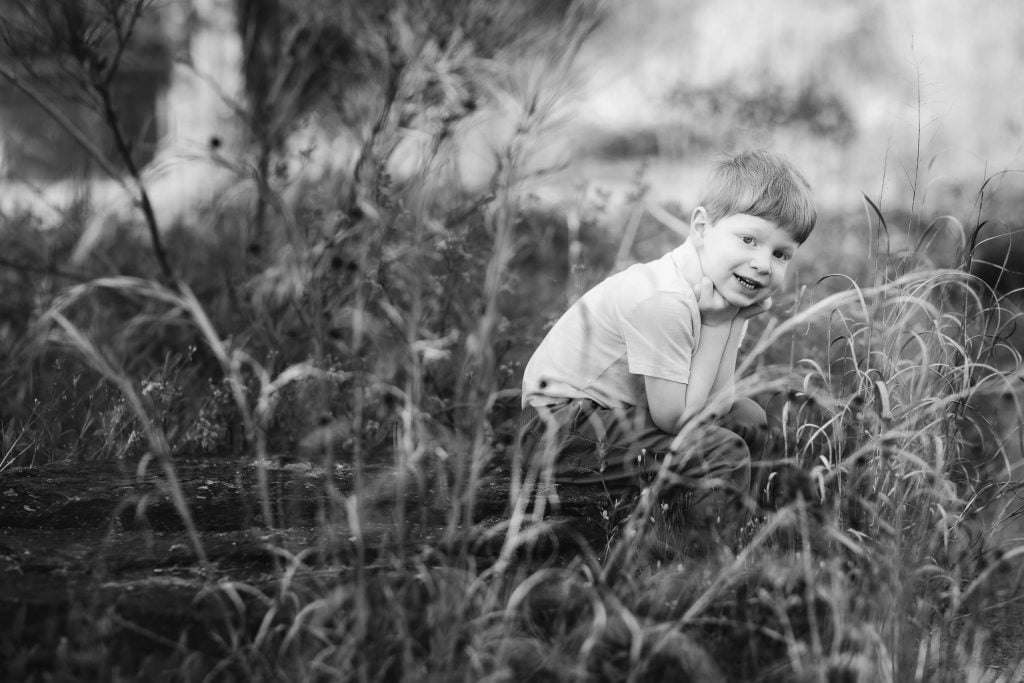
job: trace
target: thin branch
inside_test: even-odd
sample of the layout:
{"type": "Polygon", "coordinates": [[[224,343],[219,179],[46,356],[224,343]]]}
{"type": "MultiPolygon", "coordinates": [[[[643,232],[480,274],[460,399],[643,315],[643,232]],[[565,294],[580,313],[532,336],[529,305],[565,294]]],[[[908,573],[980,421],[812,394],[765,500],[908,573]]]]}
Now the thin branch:
{"type": "Polygon", "coordinates": [[[120,125],[117,114],[114,108],[109,90],[104,85],[97,85],[96,89],[102,100],[104,117],[113,135],[118,151],[137,187],[137,199],[144,215],[155,255],[162,272],[166,279],[170,282],[175,282],[174,272],[170,264],[168,255],[162,243],[156,216],[147,192],[141,178],[141,174],[134,160],[130,143],[125,137],[120,125]]]}
{"type": "Polygon", "coordinates": [[[142,211],[159,268],[167,281],[174,282],[175,276],[161,239],[157,219],[139,169],[134,160],[131,142],[126,138],[113,103],[110,86],[141,13],[149,0],[130,0],[129,11],[123,18],[114,6],[109,7],[110,16],[106,19],[116,35],[116,50],[105,67],[97,67],[96,55],[90,50],[83,51],[91,41],[75,33],[76,26],[68,19],[69,45],[76,60],[90,71],[88,79],[79,81],[86,93],[92,94],[108,128],[111,132],[119,155],[133,181],[130,185],[120,172],[79,126],[37,89],[25,81],[10,67],[0,64],[0,75],[33,101],[76,141],[105,173],[121,185],[142,211]]]}
{"type": "Polygon", "coordinates": [[[129,44],[132,35],[143,10],[147,4],[149,0],[136,0],[132,6],[127,19],[123,22],[116,15],[116,8],[110,20],[115,30],[117,47],[103,78],[103,86],[110,86],[118,70],[125,51],[129,44]]]}
{"type": "Polygon", "coordinates": [[[55,105],[48,100],[37,90],[24,82],[8,67],[0,62],[0,75],[39,106],[62,128],[75,139],[75,140],[102,169],[107,174],[121,185],[127,192],[132,192],[132,188],[124,179],[121,174],[90,139],[55,105]]]}

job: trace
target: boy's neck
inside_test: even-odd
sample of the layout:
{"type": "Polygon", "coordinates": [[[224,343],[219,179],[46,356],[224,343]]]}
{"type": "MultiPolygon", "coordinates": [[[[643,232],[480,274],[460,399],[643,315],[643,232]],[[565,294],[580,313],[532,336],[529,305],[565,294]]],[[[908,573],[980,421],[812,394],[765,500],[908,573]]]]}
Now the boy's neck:
{"type": "Polygon", "coordinates": [[[696,287],[699,283],[703,276],[703,269],[701,264],[700,257],[696,250],[692,241],[688,240],[673,251],[673,259],[679,273],[692,287],[696,287]]]}

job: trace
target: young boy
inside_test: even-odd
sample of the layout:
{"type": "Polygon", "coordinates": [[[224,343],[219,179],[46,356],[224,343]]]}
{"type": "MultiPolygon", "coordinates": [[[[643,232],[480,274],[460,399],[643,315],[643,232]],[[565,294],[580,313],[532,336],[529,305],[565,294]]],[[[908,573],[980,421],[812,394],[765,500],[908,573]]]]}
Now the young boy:
{"type": "Polygon", "coordinates": [[[759,456],[768,433],[765,412],[748,397],[735,397],[734,378],[738,348],[748,319],[771,309],[773,293],[783,284],[788,264],[814,227],[816,214],[807,180],[786,161],[767,151],[751,151],[723,159],[713,170],[690,221],[690,238],[659,260],[633,266],[602,281],[573,304],[546,335],[526,366],[523,383],[524,426],[520,449],[534,480],[599,485],[614,498],[647,485],[665,464],[669,484],[689,492],[688,524],[718,520],[734,501],[746,502],[750,485],[751,456],[759,456]],[[683,426],[707,407],[724,416],[680,434],[683,426]]]}

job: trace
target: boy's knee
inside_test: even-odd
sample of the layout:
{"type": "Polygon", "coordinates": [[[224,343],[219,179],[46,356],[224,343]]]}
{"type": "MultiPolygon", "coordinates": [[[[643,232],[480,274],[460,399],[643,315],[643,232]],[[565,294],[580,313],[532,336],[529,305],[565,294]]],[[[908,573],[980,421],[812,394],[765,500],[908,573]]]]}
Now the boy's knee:
{"type": "Polygon", "coordinates": [[[726,416],[725,420],[739,426],[746,426],[754,428],[767,428],[768,422],[765,410],[757,403],[748,397],[739,397],[735,401],[726,416]]]}
{"type": "Polygon", "coordinates": [[[711,425],[704,428],[700,438],[698,447],[706,452],[727,455],[731,458],[737,458],[749,455],[749,449],[746,440],[734,430],[720,425],[711,425]]]}
{"type": "Polygon", "coordinates": [[[704,428],[698,441],[695,442],[692,449],[695,454],[699,454],[699,460],[706,475],[719,476],[732,479],[750,470],[751,452],[747,441],[731,430],[718,426],[711,425],[704,428]]]}
{"type": "Polygon", "coordinates": [[[765,411],[759,404],[747,397],[740,397],[734,403],[730,411],[721,422],[721,426],[739,435],[744,441],[752,454],[756,456],[760,454],[767,442],[769,431],[768,419],[765,411]]]}
{"type": "Polygon", "coordinates": [[[747,441],[737,434],[729,430],[723,430],[724,433],[719,436],[714,448],[714,454],[719,461],[726,462],[734,466],[741,466],[749,462],[750,458],[750,451],[747,441]]]}

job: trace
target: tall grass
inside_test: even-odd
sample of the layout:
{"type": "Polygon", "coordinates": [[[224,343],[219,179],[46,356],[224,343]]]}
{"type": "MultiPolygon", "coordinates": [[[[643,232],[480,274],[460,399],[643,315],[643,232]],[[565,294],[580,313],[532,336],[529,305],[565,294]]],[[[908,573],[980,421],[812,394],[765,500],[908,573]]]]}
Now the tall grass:
{"type": "MultiPolygon", "coordinates": [[[[770,409],[773,437],[756,493],[756,513],[742,528],[721,531],[713,545],[693,536],[679,510],[658,495],[664,479],[656,479],[622,518],[584,535],[556,521],[564,501],[544,485],[544,472],[515,467],[518,361],[564,304],[584,241],[620,262],[635,236],[634,212],[620,244],[588,235],[578,221],[531,209],[522,189],[530,147],[557,113],[570,63],[595,21],[581,4],[532,56],[542,67],[501,71],[501,61],[450,46],[444,76],[487,75],[469,84],[517,104],[518,119],[496,154],[496,171],[480,195],[433,182],[449,169],[444,152],[450,121],[430,119],[418,172],[397,181],[386,164],[403,133],[399,111],[427,112],[420,89],[434,65],[431,30],[410,3],[386,35],[406,37],[373,45],[394,58],[356,167],[309,185],[293,206],[265,176],[259,202],[241,216],[210,215],[206,226],[215,235],[230,217],[245,233],[197,237],[203,230],[174,233],[164,243],[178,279],[163,284],[145,276],[145,246],[113,246],[98,261],[121,269],[69,287],[35,290],[2,382],[21,396],[81,407],[65,424],[76,448],[112,433],[115,445],[99,455],[159,464],[198,557],[206,557],[175,464],[187,457],[235,457],[257,468],[262,524],[273,530],[290,524],[271,506],[267,469],[292,460],[321,471],[351,473],[352,489],[325,475],[318,542],[296,552],[277,545],[272,581],[220,574],[214,565],[196,587],[194,603],[214,616],[200,639],[151,640],[162,647],[133,670],[115,673],[140,680],[757,680],[759,681],[857,681],[1017,680],[1024,664],[989,647],[993,615],[1017,615],[1019,544],[991,534],[993,504],[1007,499],[1012,456],[982,408],[991,397],[1016,405],[1001,338],[1014,314],[963,271],[928,264],[928,243],[938,226],[904,254],[891,254],[884,215],[867,203],[872,245],[856,276],[830,275],[779,302],[745,348],[739,392],[757,396],[770,409]],[[507,507],[481,511],[482,492],[495,483],[508,482],[507,507]],[[555,252],[564,239],[573,262],[560,256],[532,263],[519,257],[529,250],[555,252]]],[[[70,621],[50,673],[72,679],[112,674],[115,630],[144,629],[107,615],[107,640],[70,621]]],[[[38,430],[42,407],[5,422],[0,467],[31,464],[21,454],[26,439],[58,441],[38,430]]],[[[257,147],[252,168],[263,176],[283,152],[275,139],[257,147]]],[[[973,236],[952,220],[959,262],[970,262],[973,236]]],[[[264,112],[278,135],[288,112],[264,112]]],[[[23,658],[9,659],[7,674],[27,675],[23,658]]]]}
{"type": "MultiPolygon", "coordinates": [[[[550,532],[539,502],[557,505],[557,498],[531,497],[537,478],[514,486],[509,519],[475,524],[467,486],[480,486],[494,451],[484,429],[496,396],[493,375],[474,374],[479,424],[461,423],[426,407],[431,366],[446,359],[405,329],[400,387],[375,378],[298,363],[273,373],[220,335],[196,296],[137,279],[107,278],[70,289],[41,320],[126,396],[173,488],[174,453],[137,384],[63,314],[104,288],[162,303],[165,321],[187,318],[221,367],[242,425],[247,456],[270,461],[274,410],[291,387],[325,381],[362,392],[348,414],[313,430],[302,443],[324,467],[354,467],[375,456],[370,429],[358,434],[340,420],[363,419],[391,394],[393,473],[387,481],[361,479],[352,492],[327,491],[326,538],[366,534],[356,555],[280,551],[279,577],[267,587],[225,577],[196,596],[221,614],[215,659],[180,646],[161,666],[174,666],[182,680],[227,676],[249,680],[419,680],[436,676],[492,680],[665,680],[686,674],[706,680],[1012,680],[1016,660],[989,670],[988,615],[999,612],[1023,547],[986,545],[981,508],[1003,495],[1005,470],[973,435],[987,417],[973,412],[984,393],[1012,388],[990,361],[1000,343],[991,320],[1006,313],[986,302],[972,278],[958,269],[884,270],[873,284],[815,296],[813,290],[779,307],[792,313],[769,320],[744,357],[740,391],[762,397],[776,419],[775,441],[756,519],[708,553],[694,553],[692,538],[657,496],[657,480],[604,547],[568,559],[547,553],[536,543],[550,532]],[[409,533],[430,516],[447,529],[448,542],[418,545],[409,533]],[[498,556],[470,552],[471,540],[499,538],[498,556]],[[381,496],[396,503],[390,514],[372,519],[370,501],[381,496]]],[[[498,269],[509,259],[500,242],[488,263],[498,269]]],[[[479,372],[479,350],[458,365],[479,372]]],[[[263,519],[275,524],[268,505],[263,519]]],[[[178,507],[187,520],[187,500],[178,507]]]]}

